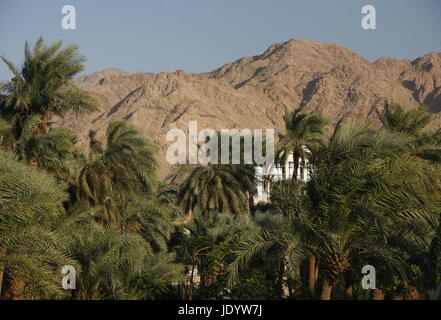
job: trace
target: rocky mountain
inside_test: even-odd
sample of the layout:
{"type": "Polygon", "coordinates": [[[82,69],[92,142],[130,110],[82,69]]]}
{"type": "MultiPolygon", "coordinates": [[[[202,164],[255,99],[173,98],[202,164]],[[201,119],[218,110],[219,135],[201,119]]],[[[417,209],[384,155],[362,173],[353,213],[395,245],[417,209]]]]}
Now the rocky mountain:
{"type": "MultiPolygon", "coordinates": [[[[110,69],[78,78],[77,82],[80,87],[92,93],[98,99],[100,111],[90,115],[80,115],[70,114],[56,123],[72,128],[81,138],[83,145],[90,129],[98,130],[101,137],[110,120],[122,118],[142,129],[158,146],[161,176],[165,176],[171,169],[165,161],[165,153],[168,146],[165,136],[169,129],[178,128],[187,130],[189,121],[198,120],[198,129],[209,128],[217,130],[224,128],[275,129],[277,133],[283,132],[283,116],[285,108],[292,110],[298,108],[320,112],[326,115],[335,122],[342,117],[350,121],[378,123],[374,108],[382,109],[385,99],[414,107],[425,104],[433,112],[441,112],[441,53],[430,53],[413,61],[382,58],[372,63],[359,55],[341,46],[306,40],[291,40],[272,45],[261,55],[243,58],[227,64],[211,72],[194,74],[179,70],[175,72],[147,73],[129,73],[115,69],[110,69]]],[[[434,123],[439,127],[441,116],[434,123]]]]}

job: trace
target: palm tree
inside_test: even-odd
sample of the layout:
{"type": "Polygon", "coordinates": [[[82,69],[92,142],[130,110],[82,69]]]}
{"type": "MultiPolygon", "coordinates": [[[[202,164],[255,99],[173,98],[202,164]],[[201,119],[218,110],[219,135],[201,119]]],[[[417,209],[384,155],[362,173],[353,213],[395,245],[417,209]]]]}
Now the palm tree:
{"type": "Polygon", "coordinates": [[[256,223],[261,226],[261,229],[238,242],[237,248],[233,252],[234,256],[232,262],[227,266],[228,278],[228,283],[231,287],[238,278],[240,269],[246,267],[255,257],[263,257],[268,261],[270,256],[275,257],[277,264],[274,271],[277,275],[277,296],[280,300],[283,296],[283,284],[286,274],[289,278],[300,281],[299,269],[305,257],[306,251],[299,235],[294,230],[295,228],[293,223],[281,214],[265,214],[258,213],[254,215],[256,223]]]}
{"type": "Polygon", "coordinates": [[[152,194],[156,187],[155,168],[156,170],[155,148],[148,139],[141,135],[141,131],[121,120],[109,123],[105,139],[106,143],[104,147],[95,138],[95,133],[91,131],[90,138],[91,152],[89,158],[80,171],[78,182],[79,188],[79,198],[87,199],[93,205],[104,205],[106,209],[101,219],[103,223],[113,221],[120,225],[120,217],[116,215],[115,205],[123,203],[132,197],[142,195],[147,196],[152,194]]]}
{"type": "Polygon", "coordinates": [[[69,129],[61,127],[55,128],[50,128],[47,133],[35,135],[34,134],[41,122],[40,116],[36,115],[30,117],[25,121],[21,130],[21,135],[19,140],[15,139],[13,126],[10,122],[0,118],[0,146],[7,150],[13,150],[17,156],[17,160],[23,161],[32,166],[39,167],[74,186],[77,185],[76,178],[78,174],[79,166],[83,161],[84,156],[76,146],[77,140],[75,136],[69,129]]]}
{"type": "Polygon", "coordinates": [[[184,174],[180,173],[176,176],[175,181],[179,181],[183,175],[185,178],[177,198],[178,204],[183,206],[185,212],[190,214],[190,219],[194,212],[200,213],[206,217],[219,213],[227,213],[237,215],[247,211],[248,207],[248,192],[251,187],[254,177],[253,173],[240,165],[209,164],[200,166],[188,166],[180,171],[188,171],[184,174]]]}
{"type": "Polygon", "coordinates": [[[434,270],[431,270],[431,278],[433,285],[434,288],[441,285],[441,223],[439,226],[436,234],[432,241],[430,249],[430,263],[434,268],[434,270]]]}
{"type": "Polygon", "coordinates": [[[49,173],[70,184],[76,186],[77,184],[76,178],[79,172],[80,166],[84,161],[84,157],[80,150],[76,147],[77,140],[75,136],[69,129],[61,127],[57,128],[50,128],[48,132],[44,134],[34,135],[30,132],[37,126],[40,121],[35,117],[33,117],[36,121],[33,127],[28,125],[33,123],[29,120],[23,130],[22,136],[20,140],[16,145],[16,152],[18,155],[18,159],[22,160],[31,165],[45,170],[49,173]]]}
{"type": "Polygon", "coordinates": [[[56,275],[56,271],[64,265],[74,265],[80,271],[75,261],[70,258],[69,249],[66,244],[67,233],[61,231],[60,226],[67,217],[62,204],[67,200],[66,186],[43,172],[37,171],[14,160],[12,154],[0,150],[0,271],[0,289],[3,298],[14,299],[21,298],[25,294],[29,297],[60,295],[59,284],[60,277],[56,275]]]}
{"type": "Polygon", "coordinates": [[[12,125],[7,121],[4,119],[0,117],[0,146],[6,149],[13,149],[14,139],[12,128],[12,125]]]}
{"type": "Polygon", "coordinates": [[[167,251],[167,244],[170,239],[171,234],[173,230],[172,219],[172,213],[169,207],[159,202],[141,197],[137,197],[132,199],[123,205],[119,206],[120,210],[121,220],[120,229],[125,232],[129,232],[139,234],[148,242],[154,253],[158,253],[162,251],[167,251]]]}
{"type": "Polygon", "coordinates": [[[0,99],[0,141],[4,148],[14,150],[20,160],[25,161],[31,165],[40,167],[75,186],[75,172],[80,154],[75,148],[76,140],[73,134],[66,129],[61,128],[49,129],[51,117],[55,115],[62,116],[69,111],[88,113],[96,110],[95,101],[86,93],[76,88],[73,78],[83,70],[84,57],[78,54],[78,48],[72,45],[62,48],[62,42],[58,41],[49,46],[45,45],[43,39],[39,38],[32,49],[25,43],[25,60],[19,68],[6,58],[2,57],[14,76],[10,82],[0,86],[0,92],[4,93],[0,99]]]}
{"type": "MultiPolygon", "coordinates": [[[[218,159],[217,163],[209,163],[205,165],[189,165],[181,166],[171,177],[172,182],[180,184],[180,189],[177,195],[177,204],[183,207],[184,212],[188,214],[190,220],[194,212],[199,213],[206,217],[219,213],[226,213],[236,215],[251,210],[253,199],[256,190],[254,164],[221,164],[222,133],[209,139],[218,139],[218,159]]],[[[240,145],[240,160],[245,159],[244,154],[246,150],[244,142],[244,137],[240,137],[239,141],[240,145]]],[[[233,138],[229,135],[229,161],[232,161],[232,148],[233,138]]],[[[254,154],[250,156],[254,161],[254,154]]],[[[265,144],[265,140],[261,143],[265,144]]]]}
{"type": "Polygon", "coordinates": [[[172,212],[172,217],[178,218],[184,215],[183,211],[181,207],[177,205],[177,198],[180,188],[176,184],[168,183],[159,183],[157,194],[157,200],[162,204],[166,205],[172,212]]]}
{"type": "Polygon", "coordinates": [[[272,182],[269,209],[275,213],[282,214],[286,217],[290,219],[294,219],[300,216],[305,209],[304,201],[305,196],[306,186],[304,183],[298,183],[294,185],[288,181],[284,180],[279,181],[272,182]]]}
{"type": "Polygon", "coordinates": [[[199,293],[203,296],[203,292],[223,276],[225,266],[231,255],[231,249],[235,247],[241,240],[249,237],[257,231],[257,227],[248,214],[234,217],[226,213],[222,214],[214,215],[207,218],[200,215],[196,215],[193,221],[185,226],[185,229],[175,235],[172,248],[176,251],[179,261],[187,266],[187,279],[188,295],[183,294],[183,298],[191,300],[193,296],[195,284],[194,279],[197,272],[200,277],[199,293]]]}
{"type": "Polygon", "coordinates": [[[82,270],[78,283],[78,288],[75,294],[76,299],[98,300],[105,298],[112,298],[121,299],[129,297],[131,293],[131,289],[129,285],[131,278],[141,275],[147,260],[153,253],[147,242],[140,235],[133,233],[123,233],[119,232],[117,227],[113,225],[101,226],[95,223],[91,223],[85,228],[81,232],[74,234],[71,243],[71,248],[72,254],[81,264],[82,270]]]}
{"type": "Polygon", "coordinates": [[[82,268],[78,278],[78,287],[73,296],[76,299],[128,299],[151,298],[154,293],[165,286],[169,288],[172,281],[181,280],[182,266],[176,263],[174,255],[168,253],[167,246],[171,231],[171,223],[168,219],[169,212],[164,212],[162,208],[157,208],[154,203],[144,199],[135,199],[123,209],[124,219],[123,231],[119,225],[108,223],[104,226],[94,222],[101,213],[99,206],[91,207],[87,201],[77,201],[70,207],[69,214],[70,219],[63,224],[62,229],[68,231],[77,230],[66,242],[73,257],[80,263],[82,268]],[[160,274],[163,270],[164,274],[160,274]]]}
{"type": "MultiPolygon", "coordinates": [[[[282,214],[289,219],[293,226],[293,231],[300,235],[303,244],[307,249],[315,246],[314,222],[315,216],[311,212],[309,204],[309,200],[306,194],[306,184],[302,182],[297,182],[295,185],[288,181],[283,180],[272,183],[271,196],[271,202],[269,205],[269,210],[271,213],[282,214]]],[[[308,270],[309,276],[308,283],[310,292],[314,295],[315,291],[317,268],[317,262],[313,250],[309,250],[310,255],[308,259],[308,270]]]]}
{"type": "Polygon", "coordinates": [[[292,179],[293,184],[297,181],[297,175],[300,159],[302,159],[302,163],[304,163],[304,159],[308,157],[307,150],[306,148],[319,141],[320,137],[324,134],[324,126],[329,122],[322,115],[310,112],[304,112],[299,109],[292,112],[286,111],[284,117],[286,133],[280,136],[280,140],[277,147],[276,156],[276,161],[286,165],[289,156],[292,152],[294,163],[294,171],[292,179]]]}
{"type": "Polygon", "coordinates": [[[19,138],[23,127],[29,117],[38,115],[41,121],[34,133],[46,133],[52,115],[62,115],[68,111],[87,113],[95,111],[96,109],[94,100],[86,93],[78,89],[72,80],[83,68],[84,57],[78,54],[78,47],[72,44],[62,49],[62,42],[58,41],[49,46],[45,45],[43,39],[39,38],[31,49],[26,41],[24,53],[24,61],[20,67],[16,66],[8,59],[1,57],[14,76],[10,82],[1,87],[6,96],[4,105],[5,111],[11,118],[13,124],[16,128],[16,137],[19,138]]]}
{"type": "Polygon", "coordinates": [[[437,221],[435,213],[437,209],[433,198],[430,194],[430,172],[422,161],[406,152],[410,137],[399,133],[379,132],[368,127],[357,127],[343,126],[339,123],[327,144],[313,151],[312,160],[314,172],[308,186],[308,192],[312,205],[312,209],[317,218],[316,229],[318,243],[317,254],[322,260],[323,282],[322,299],[330,299],[333,288],[345,273],[350,272],[357,262],[366,264],[370,261],[376,261],[375,266],[382,265],[395,274],[405,275],[409,270],[404,262],[407,252],[413,247],[426,248],[437,221]],[[405,228],[407,235],[400,232],[405,228]],[[408,228],[412,225],[419,228],[408,228]]]}
{"type": "Polygon", "coordinates": [[[441,144],[435,133],[427,131],[427,126],[434,120],[435,116],[427,111],[427,107],[422,107],[415,109],[404,107],[397,104],[386,103],[383,110],[380,112],[376,110],[378,116],[385,129],[390,132],[401,133],[411,137],[411,141],[409,145],[409,151],[421,158],[428,160],[433,163],[441,163],[441,144]]]}
{"type": "Polygon", "coordinates": [[[183,265],[177,262],[175,253],[161,252],[150,257],[146,262],[141,275],[133,279],[130,284],[132,294],[131,299],[138,299],[142,300],[153,299],[161,299],[163,295],[173,293],[174,289],[174,284],[182,282],[184,278],[184,269],[183,265]]]}
{"type": "Polygon", "coordinates": [[[425,107],[421,107],[416,109],[412,109],[401,106],[397,104],[386,102],[383,110],[380,112],[376,109],[377,114],[385,129],[392,132],[408,134],[414,136],[419,136],[432,121],[434,119],[434,115],[429,113],[425,107]]]}

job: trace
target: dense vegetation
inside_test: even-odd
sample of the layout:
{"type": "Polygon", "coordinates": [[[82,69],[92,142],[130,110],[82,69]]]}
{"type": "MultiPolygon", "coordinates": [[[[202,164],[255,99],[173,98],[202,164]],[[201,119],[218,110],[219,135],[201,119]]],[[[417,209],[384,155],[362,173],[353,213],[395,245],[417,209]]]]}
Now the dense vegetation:
{"type": "Polygon", "coordinates": [[[47,47],[41,38],[31,49],[26,43],[24,62],[19,67],[2,57],[14,76],[11,81],[1,86],[0,103],[0,290],[2,299],[333,299],[427,298],[441,280],[440,176],[441,136],[427,129],[434,117],[423,108],[415,110],[388,103],[378,115],[382,128],[340,122],[326,135],[328,122],[322,115],[296,110],[287,112],[285,117],[286,131],[280,138],[277,155],[279,161],[287,161],[285,155],[292,151],[297,169],[300,159],[307,157],[312,165],[311,178],[307,183],[299,180],[272,182],[271,202],[254,205],[252,199],[256,185],[253,166],[216,164],[185,166],[173,175],[171,183],[160,182],[156,174],[156,148],[140,130],[121,120],[110,124],[103,139],[98,139],[95,132],[89,132],[89,146],[86,151],[79,147],[74,133],[66,128],[52,126],[52,118],[70,112],[94,112],[97,104],[89,95],[76,87],[72,79],[83,69],[83,59],[75,46],[62,47],[61,41],[47,47]],[[72,264],[77,271],[77,290],[66,291],[61,288],[61,267],[72,264]],[[362,266],[374,265],[377,272],[377,290],[361,289],[362,266]]]}

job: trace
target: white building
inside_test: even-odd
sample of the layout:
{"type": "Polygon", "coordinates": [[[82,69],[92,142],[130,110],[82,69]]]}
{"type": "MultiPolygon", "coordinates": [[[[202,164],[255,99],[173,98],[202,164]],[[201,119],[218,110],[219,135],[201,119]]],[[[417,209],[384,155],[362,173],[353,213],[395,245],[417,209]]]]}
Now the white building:
{"type": "MultiPolygon", "coordinates": [[[[271,182],[283,180],[288,180],[292,179],[294,172],[294,158],[292,152],[288,157],[286,164],[276,163],[269,168],[269,174],[263,176],[264,168],[262,167],[255,167],[255,175],[257,183],[257,191],[254,197],[254,203],[256,204],[259,202],[268,202],[270,199],[271,186],[271,182]]],[[[311,170],[307,158],[303,163],[302,159],[299,159],[299,167],[297,171],[297,180],[308,181],[310,178],[311,170]]]]}

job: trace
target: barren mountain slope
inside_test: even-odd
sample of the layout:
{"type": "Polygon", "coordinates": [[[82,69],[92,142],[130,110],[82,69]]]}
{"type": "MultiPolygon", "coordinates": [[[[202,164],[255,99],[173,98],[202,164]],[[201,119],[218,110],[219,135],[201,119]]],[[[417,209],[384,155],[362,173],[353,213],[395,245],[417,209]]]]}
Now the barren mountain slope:
{"type": "MultiPolygon", "coordinates": [[[[165,152],[168,145],[165,138],[167,131],[173,128],[187,129],[189,120],[197,120],[199,129],[208,128],[218,129],[225,128],[275,128],[277,133],[283,132],[282,118],[285,108],[292,109],[300,108],[322,112],[335,122],[343,116],[349,121],[378,123],[374,110],[382,107],[386,99],[411,106],[426,105],[434,112],[441,111],[441,53],[431,53],[413,61],[382,58],[373,63],[341,46],[306,40],[291,40],[287,42],[274,44],[260,56],[246,57],[225,65],[209,73],[191,74],[184,71],[153,73],[128,73],[114,68],[78,78],[78,86],[91,92],[98,99],[100,111],[90,115],[68,115],[56,122],[72,128],[78,133],[84,146],[89,129],[98,130],[101,137],[110,120],[122,118],[142,129],[158,146],[161,176],[165,176],[171,169],[165,161],[165,152]]],[[[437,125],[441,123],[437,118],[437,125]]]]}

